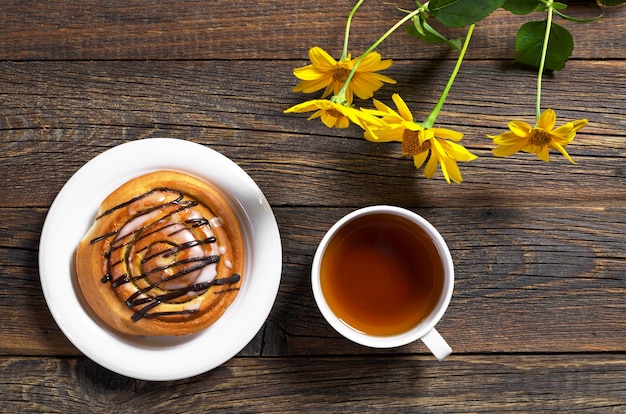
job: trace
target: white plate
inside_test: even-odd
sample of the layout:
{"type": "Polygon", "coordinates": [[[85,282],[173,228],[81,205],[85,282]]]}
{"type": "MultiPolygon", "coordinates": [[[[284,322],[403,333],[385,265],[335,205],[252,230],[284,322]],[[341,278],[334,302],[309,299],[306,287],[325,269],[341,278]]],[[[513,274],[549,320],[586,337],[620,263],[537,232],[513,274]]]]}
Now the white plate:
{"type": "Polygon", "coordinates": [[[40,275],[44,296],[54,319],[68,339],[84,354],[99,364],[117,373],[138,379],[159,381],[186,378],[211,370],[230,359],[250,342],[263,325],[274,303],[280,282],[282,259],[280,236],[275,218],[265,197],[253,180],[236,164],[221,154],[204,146],[184,140],[159,138],[134,141],[117,146],[95,157],[75,173],[58,194],[49,211],[43,227],[40,243],[39,260],[40,275]],[[74,266],[75,249],[93,222],[100,203],[109,193],[128,180],[148,172],[163,169],[175,170],[193,175],[211,182],[228,195],[243,225],[246,253],[244,276],[239,294],[221,318],[209,328],[193,335],[178,337],[138,337],[116,333],[99,320],[85,304],[77,284],[74,266]]]}

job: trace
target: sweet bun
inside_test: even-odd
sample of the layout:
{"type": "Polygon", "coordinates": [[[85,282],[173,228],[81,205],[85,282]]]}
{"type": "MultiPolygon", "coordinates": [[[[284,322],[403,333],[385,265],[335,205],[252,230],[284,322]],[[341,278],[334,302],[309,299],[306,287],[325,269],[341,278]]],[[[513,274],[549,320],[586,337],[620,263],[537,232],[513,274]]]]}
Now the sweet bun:
{"type": "Polygon", "coordinates": [[[78,282],[87,304],[107,325],[121,333],[146,336],[191,334],[206,328],[215,322],[235,300],[244,276],[244,239],[236,213],[224,195],[210,184],[189,175],[172,171],[156,171],[128,181],[115,190],[102,202],[94,223],[77,247],[76,266],[78,282]]]}

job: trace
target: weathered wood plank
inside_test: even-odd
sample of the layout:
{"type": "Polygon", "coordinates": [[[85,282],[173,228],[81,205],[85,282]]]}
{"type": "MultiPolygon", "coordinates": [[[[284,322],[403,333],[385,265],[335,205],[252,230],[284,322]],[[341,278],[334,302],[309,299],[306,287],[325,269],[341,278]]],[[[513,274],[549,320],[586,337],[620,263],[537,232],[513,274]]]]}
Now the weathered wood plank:
{"type": "MultiPolygon", "coordinates": [[[[626,203],[626,175],[622,159],[626,126],[626,86],[621,62],[574,62],[567,75],[545,80],[544,105],[557,107],[559,123],[587,116],[591,122],[567,148],[578,164],[573,166],[557,153],[549,165],[526,153],[502,160],[491,155],[492,142],[485,135],[504,132],[511,117],[533,121],[534,74],[512,66],[505,70],[496,62],[468,62],[439,118],[439,125],[465,132],[464,144],[481,158],[461,166],[465,182],[460,186],[446,186],[439,172],[433,180],[426,180],[409,159],[403,159],[397,143],[372,144],[362,139],[362,132],[356,128],[330,130],[317,121],[306,121],[305,114],[285,115],[281,111],[309,96],[293,94],[290,90],[295,83],[290,72],[295,63],[223,62],[54,62],[0,63],[0,120],[0,187],[3,195],[0,206],[48,206],[62,186],[80,166],[99,153],[125,141],[148,137],[167,136],[188,139],[213,147],[238,163],[256,180],[273,205],[306,205],[351,206],[384,202],[426,206],[463,206],[469,198],[476,205],[560,205],[565,199],[569,205],[622,206],[626,203]],[[22,175],[22,165],[37,165],[37,175],[22,175]],[[601,72],[607,77],[589,87],[587,80],[601,72]],[[500,76],[496,82],[490,76],[500,76]]],[[[387,90],[380,99],[388,101],[390,92],[401,92],[419,119],[430,111],[440,89],[420,83],[418,73],[426,73],[435,85],[444,85],[447,70],[432,71],[432,62],[406,62],[395,67],[399,84],[387,90]]]]}
{"type": "MultiPolygon", "coordinates": [[[[624,252],[626,228],[626,211],[622,208],[531,208],[473,208],[457,209],[435,208],[431,209],[414,209],[434,224],[448,242],[455,263],[456,279],[453,301],[437,328],[457,352],[553,352],[557,343],[559,351],[622,351],[626,342],[626,328],[623,316],[626,300],[624,281],[626,277],[626,256],[624,252]]],[[[281,209],[276,210],[284,240],[284,276],[279,296],[266,328],[266,338],[276,338],[273,345],[285,347],[272,352],[279,354],[294,354],[361,353],[371,351],[342,340],[322,318],[315,305],[310,289],[310,264],[317,244],[332,223],[351,210],[345,209],[281,209]]],[[[425,347],[419,342],[396,350],[400,352],[425,352],[425,347]]]]}
{"type": "MultiPolygon", "coordinates": [[[[0,131],[6,134],[12,131],[34,130],[40,134],[33,137],[48,138],[46,131],[114,127],[153,129],[213,128],[334,135],[361,136],[350,131],[334,130],[330,132],[318,122],[298,123],[293,119],[304,119],[306,115],[282,114],[283,110],[304,100],[317,98],[320,94],[297,94],[290,91],[298,81],[292,74],[293,67],[303,65],[303,61],[272,62],[238,61],[209,61],[205,62],[0,62],[0,115],[0,131]]],[[[483,137],[506,128],[506,122],[513,116],[533,122],[536,84],[536,73],[513,64],[490,61],[468,61],[463,65],[439,120],[442,125],[459,128],[475,127],[480,131],[463,131],[483,137]]],[[[569,120],[587,116],[592,124],[584,130],[594,134],[624,136],[625,76],[622,61],[573,62],[566,71],[546,76],[543,85],[543,106],[556,108],[560,116],[569,120]]],[[[432,110],[452,70],[453,63],[429,60],[415,61],[397,61],[386,73],[398,81],[398,85],[388,85],[375,94],[378,99],[391,104],[391,93],[400,93],[420,121],[432,110]]],[[[355,105],[371,107],[371,103],[356,100],[355,105]]],[[[119,133],[119,139],[129,139],[128,135],[119,133]]],[[[55,138],[63,137],[56,131],[55,138]]]]}
{"type": "Polygon", "coordinates": [[[187,380],[159,383],[134,380],[110,372],[85,359],[0,358],[0,390],[3,396],[3,410],[22,412],[84,412],[99,413],[110,412],[112,404],[127,413],[144,413],[148,406],[151,412],[204,412],[209,410],[215,413],[246,412],[324,412],[333,413],[356,412],[509,412],[544,412],[548,411],[623,412],[626,408],[626,358],[621,354],[582,355],[578,356],[556,354],[549,356],[453,356],[441,363],[427,357],[383,357],[373,356],[346,358],[319,357],[294,359],[284,358],[235,358],[212,371],[187,380]]]}
{"type": "MultiPolygon", "coordinates": [[[[533,121],[536,72],[514,63],[514,32],[527,19],[500,11],[477,27],[468,55],[437,124],[465,132],[464,144],[481,158],[461,167],[466,182],[448,187],[439,175],[429,181],[399,154],[398,145],[365,143],[358,129],[330,130],[302,115],[283,115],[284,108],[317,95],[294,94],[292,69],[307,63],[307,49],[316,44],[339,56],[349,4],[296,0],[288,3],[262,0],[256,2],[172,0],[115,2],[110,0],[5,1],[0,10],[0,291],[0,390],[3,412],[112,412],[188,412],[532,412],[555,411],[622,412],[626,410],[626,253],[626,171],[624,167],[626,119],[625,47],[626,6],[611,8],[602,20],[584,25],[561,21],[575,35],[575,51],[565,70],[545,75],[542,106],[556,108],[560,123],[587,116],[590,123],[567,149],[579,164],[571,165],[558,155],[548,165],[527,154],[501,160],[490,156],[492,145],[486,135],[504,132],[511,117],[533,121]],[[180,381],[159,383],[133,380],[108,371],[81,355],[59,330],[47,308],[40,286],[37,261],[41,226],[55,195],[76,170],[97,154],[125,141],[164,136],[187,139],[215,148],[244,168],[260,186],[274,208],[283,241],[283,276],[276,303],[263,329],[236,357],[211,372],[180,381]],[[437,328],[455,350],[449,359],[439,364],[420,342],[389,351],[365,349],[339,337],[324,320],[315,305],[309,283],[310,264],[317,244],[333,222],[358,206],[387,203],[409,207],[433,222],[447,240],[457,267],[453,302],[437,328]]],[[[388,104],[392,93],[400,92],[419,119],[431,111],[457,56],[444,45],[427,45],[397,32],[378,51],[395,62],[385,73],[399,81],[376,94],[388,104]]],[[[350,45],[353,56],[363,52],[401,13],[397,8],[415,5],[367,0],[354,20],[350,45]]],[[[593,0],[572,1],[568,11],[580,18],[598,14],[593,0]]]]}
{"type": "MultiPolygon", "coordinates": [[[[552,352],[556,342],[561,352],[626,351],[626,323],[623,317],[626,300],[626,256],[624,252],[626,228],[626,210],[622,208],[437,208],[414,209],[433,223],[446,239],[455,261],[456,283],[453,301],[438,328],[457,353],[526,352],[552,352]]],[[[278,207],[275,211],[283,242],[283,275],[278,297],[264,329],[240,355],[271,356],[325,354],[358,354],[374,352],[341,339],[324,320],[316,307],[310,288],[310,267],[315,250],[326,229],[351,209],[278,207]]],[[[3,316],[3,333],[0,337],[0,355],[74,355],[78,353],[64,337],[51,317],[42,295],[37,266],[37,244],[46,209],[0,209],[0,312],[3,316]]],[[[426,353],[425,347],[419,342],[395,350],[391,353],[426,353]]]]}
{"type": "MultiPolygon", "coordinates": [[[[0,13],[0,39],[0,60],[118,60],[239,59],[243,56],[249,59],[290,59],[304,57],[311,46],[320,45],[338,57],[342,46],[345,20],[353,3],[312,2],[303,0],[292,1],[288,4],[266,0],[253,3],[237,0],[204,2],[171,0],[136,2],[123,2],[90,0],[78,2],[64,0],[50,3],[45,1],[5,2],[0,13]]],[[[626,28],[626,10],[622,7],[608,8],[605,17],[599,21],[582,25],[557,19],[571,31],[576,39],[573,59],[625,59],[626,51],[616,39],[626,28]]],[[[516,16],[500,10],[479,24],[472,42],[471,59],[510,59],[514,57],[515,33],[521,24],[532,19],[540,20],[544,15],[516,16]]],[[[396,8],[414,8],[414,2],[409,1],[396,4],[382,1],[370,1],[363,4],[352,25],[351,49],[356,57],[405,14],[396,8]]],[[[427,44],[410,38],[400,30],[381,46],[380,50],[391,58],[455,58],[447,46],[427,44]]],[[[567,12],[577,17],[595,17],[600,13],[593,1],[572,2],[567,12]]],[[[442,30],[451,37],[462,36],[464,32],[457,30],[442,30]]]]}

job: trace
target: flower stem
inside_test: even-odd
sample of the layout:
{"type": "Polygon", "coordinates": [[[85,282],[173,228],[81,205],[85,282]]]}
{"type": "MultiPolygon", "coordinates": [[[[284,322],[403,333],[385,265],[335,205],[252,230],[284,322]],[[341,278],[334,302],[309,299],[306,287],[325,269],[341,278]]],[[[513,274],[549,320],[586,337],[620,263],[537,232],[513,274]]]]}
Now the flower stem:
{"type": "Polygon", "coordinates": [[[471,24],[466,35],[465,40],[455,66],[446,86],[439,99],[435,107],[426,119],[421,125],[426,129],[431,128],[434,124],[439,113],[444,104],[448,94],[460,69],[463,60],[466,52],[476,24],[471,24]]]}
{"type": "Polygon", "coordinates": [[[552,19],[553,15],[553,0],[546,0],[545,2],[547,9],[547,13],[546,28],[540,61],[538,73],[537,85],[536,102],[536,126],[538,126],[541,113],[541,97],[542,81],[542,77],[544,70],[547,53],[548,44],[551,30],[552,19]]]}
{"type": "MultiPolygon", "coordinates": [[[[389,29],[357,59],[342,88],[336,96],[334,96],[331,100],[341,103],[341,101],[345,99],[345,93],[350,82],[354,75],[358,66],[364,58],[366,56],[374,50],[389,36],[402,25],[417,15],[423,12],[423,8],[418,8],[405,16],[389,29]]],[[[361,1],[356,5],[360,5],[361,1]]],[[[345,44],[347,44],[346,40],[345,44]]]]}
{"type": "Polygon", "coordinates": [[[363,2],[365,0],[359,0],[353,8],[350,13],[347,19],[344,40],[343,48],[341,58],[340,60],[343,60],[347,58],[348,42],[351,23],[353,17],[357,10],[363,2]]]}

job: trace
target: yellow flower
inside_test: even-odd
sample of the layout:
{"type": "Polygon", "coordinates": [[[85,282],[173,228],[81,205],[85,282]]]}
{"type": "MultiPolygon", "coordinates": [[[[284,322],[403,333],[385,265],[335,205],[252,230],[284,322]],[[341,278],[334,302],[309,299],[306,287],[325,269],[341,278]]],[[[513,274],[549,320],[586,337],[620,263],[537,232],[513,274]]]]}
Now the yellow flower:
{"type": "Polygon", "coordinates": [[[493,154],[497,156],[508,156],[520,151],[536,154],[538,158],[549,163],[549,148],[555,149],[562,153],[571,163],[575,163],[564,148],[574,139],[577,131],[586,126],[588,122],[585,118],[567,123],[553,130],[556,123],[556,113],[551,109],[547,109],[540,116],[539,121],[536,127],[532,127],[524,121],[515,120],[508,122],[509,131],[496,136],[489,136],[494,142],[498,146],[492,150],[493,154]]]}
{"type": "Polygon", "coordinates": [[[413,116],[406,104],[398,94],[394,94],[392,98],[397,107],[398,112],[379,101],[373,100],[377,110],[369,110],[365,112],[379,115],[385,124],[383,127],[369,126],[364,134],[365,138],[371,141],[380,142],[397,141],[402,142],[402,154],[408,156],[413,156],[415,168],[420,168],[428,158],[424,171],[426,178],[432,178],[439,164],[447,182],[453,181],[457,183],[462,182],[462,177],[456,161],[469,161],[478,158],[461,145],[454,142],[462,140],[463,134],[459,132],[443,128],[425,128],[414,121],[413,116]]]}
{"type": "Polygon", "coordinates": [[[315,111],[307,120],[311,120],[319,117],[324,124],[328,127],[347,128],[351,122],[363,128],[367,125],[379,126],[383,125],[382,121],[373,115],[357,109],[351,106],[337,103],[327,99],[317,99],[304,102],[293,106],[284,111],[284,113],[290,113],[295,112],[299,113],[315,111]]]}
{"type": "Polygon", "coordinates": [[[415,168],[420,168],[426,160],[428,158],[424,173],[427,178],[431,178],[440,164],[445,179],[449,184],[451,180],[457,183],[462,182],[462,177],[456,161],[470,161],[478,157],[471,153],[463,146],[451,141],[458,141],[462,138],[463,134],[452,130],[441,128],[430,128],[416,131],[408,130],[403,131],[402,150],[404,155],[413,156],[415,168]]]}
{"type": "MultiPolygon", "coordinates": [[[[325,88],[322,98],[332,95],[338,95],[358,59],[351,59],[351,55],[338,62],[320,47],[316,46],[309,50],[310,65],[294,69],[294,75],[302,81],[294,87],[293,92],[311,93],[325,88]]],[[[353,94],[364,100],[371,98],[376,91],[386,83],[396,84],[394,80],[384,75],[373,73],[387,68],[392,65],[392,60],[381,60],[381,55],[376,52],[371,52],[365,56],[358,66],[346,90],[346,98],[349,104],[353,102],[353,94]]]]}
{"type": "Polygon", "coordinates": [[[396,105],[398,112],[378,100],[372,99],[377,110],[365,109],[363,111],[379,117],[384,123],[383,127],[373,127],[367,128],[364,137],[370,141],[377,142],[402,141],[403,129],[416,130],[424,128],[414,122],[413,115],[401,97],[397,94],[393,94],[392,99],[396,105]]]}

